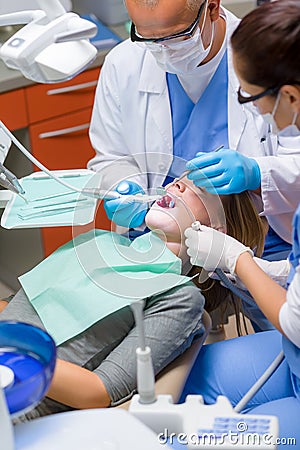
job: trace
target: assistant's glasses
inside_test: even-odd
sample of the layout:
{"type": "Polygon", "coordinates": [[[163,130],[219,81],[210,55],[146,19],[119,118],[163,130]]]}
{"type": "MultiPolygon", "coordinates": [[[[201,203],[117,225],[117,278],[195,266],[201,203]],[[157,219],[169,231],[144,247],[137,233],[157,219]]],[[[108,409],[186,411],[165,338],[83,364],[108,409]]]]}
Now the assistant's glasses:
{"type": "Polygon", "coordinates": [[[277,93],[280,89],[280,87],[275,87],[269,88],[256,95],[251,95],[240,87],[239,88],[237,93],[238,97],[238,101],[240,104],[244,104],[249,102],[253,102],[265,96],[269,95],[273,95],[277,93]]]}

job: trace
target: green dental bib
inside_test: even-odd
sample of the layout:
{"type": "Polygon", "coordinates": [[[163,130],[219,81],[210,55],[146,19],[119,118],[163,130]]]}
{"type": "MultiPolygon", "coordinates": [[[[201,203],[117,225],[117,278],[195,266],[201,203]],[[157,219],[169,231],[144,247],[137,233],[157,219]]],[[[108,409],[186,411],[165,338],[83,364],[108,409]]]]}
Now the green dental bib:
{"type": "Polygon", "coordinates": [[[52,336],[58,345],[79,334],[101,319],[133,302],[161,293],[189,281],[189,278],[181,275],[181,260],[170,251],[162,240],[153,233],[148,233],[136,238],[133,242],[125,237],[118,234],[99,230],[94,230],[77,237],[60,248],[29,272],[21,276],[19,280],[32,305],[35,309],[47,330],[52,336]]]}

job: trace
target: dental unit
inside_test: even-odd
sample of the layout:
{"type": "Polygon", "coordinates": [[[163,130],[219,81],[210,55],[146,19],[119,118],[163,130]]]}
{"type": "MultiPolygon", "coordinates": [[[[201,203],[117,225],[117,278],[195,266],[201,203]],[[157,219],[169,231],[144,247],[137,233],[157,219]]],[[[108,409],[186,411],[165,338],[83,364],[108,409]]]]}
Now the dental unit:
{"type": "Polygon", "coordinates": [[[180,439],[185,439],[184,443],[189,450],[199,449],[206,450],[216,446],[226,450],[253,449],[253,441],[245,438],[251,433],[260,437],[259,449],[276,449],[276,439],[278,435],[278,419],[274,416],[246,415],[238,413],[266,381],[276,368],[275,361],[234,409],[225,396],[219,396],[215,404],[205,405],[201,395],[189,395],[184,403],[174,404],[171,395],[155,395],[155,381],[150,347],[146,346],[143,319],[144,301],[137,301],[130,304],[138,331],[138,346],[136,350],[137,364],[137,380],[138,394],[134,395],[129,407],[129,413],[115,408],[75,411],[56,414],[13,426],[10,417],[17,418],[22,412],[31,409],[45,394],[54,372],[55,348],[53,340],[46,332],[30,325],[14,322],[0,322],[0,426],[1,446],[7,450],[52,450],[57,447],[66,450],[79,450],[92,447],[93,438],[102,449],[138,450],[142,441],[144,450],[157,450],[170,439],[170,444],[176,435],[180,439]],[[18,378],[14,355],[16,352],[22,358],[29,356],[32,370],[28,377],[18,378]],[[99,424],[111,432],[107,435],[105,431],[99,436],[99,424]],[[36,395],[32,397],[32,389],[37,383],[42,389],[35,390],[36,395]],[[110,434],[115,426],[119,427],[117,434],[110,434]],[[242,430],[236,426],[240,423],[246,425],[242,430]],[[262,436],[270,436],[265,441],[262,436]]]}
{"type": "Polygon", "coordinates": [[[276,438],[278,434],[278,419],[274,416],[244,415],[240,412],[276,369],[282,360],[277,359],[267,369],[263,375],[234,408],[225,396],[219,396],[215,404],[205,405],[201,395],[188,395],[184,403],[174,404],[172,396],[168,395],[160,395],[156,396],[154,388],[154,375],[150,348],[146,346],[143,325],[143,300],[130,304],[133,312],[138,331],[138,346],[136,350],[137,364],[137,381],[138,393],[133,398],[130,404],[129,411],[156,433],[161,444],[172,443],[172,439],[176,436],[180,436],[180,442],[186,445],[186,449],[209,449],[217,446],[225,450],[236,449],[241,450],[245,448],[253,449],[253,442],[249,438],[247,443],[243,433],[253,433],[258,436],[269,435],[272,439],[264,441],[260,439],[259,449],[276,449],[276,438]],[[246,427],[239,431],[238,424],[243,423],[246,427]]]}
{"type": "MultiPolygon", "coordinates": [[[[0,15],[0,26],[25,25],[3,44],[0,49],[0,58],[8,67],[19,70],[25,77],[39,83],[55,83],[70,79],[85,69],[95,58],[97,54],[96,48],[90,43],[89,39],[96,35],[97,31],[96,25],[72,12],[67,12],[58,0],[37,0],[38,10],[26,10],[8,14],[0,15]]],[[[30,161],[34,163],[50,177],[72,190],[97,199],[107,199],[118,198],[117,193],[108,192],[97,188],[89,188],[83,191],[79,190],[58,178],[37,161],[14,137],[1,121],[0,124],[0,163],[5,159],[1,157],[1,146],[7,144],[7,137],[11,139],[30,161]],[[3,145],[3,130],[6,135],[5,141],[3,145]]],[[[22,187],[14,175],[1,165],[0,170],[0,185],[21,196],[24,194],[22,187]]],[[[148,203],[158,200],[158,195],[139,195],[127,196],[125,201],[134,201],[142,203],[148,203]]]]}
{"type": "MultiPolygon", "coordinates": [[[[75,192],[77,192],[85,196],[102,200],[108,200],[120,198],[125,202],[130,202],[149,203],[154,202],[162,198],[166,193],[163,187],[158,188],[157,194],[142,194],[122,195],[115,191],[104,190],[97,187],[93,188],[87,187],[89,188],[80,189],[73,186],[62,179],[49,170],[33,156],[15,136],[11,132],[4,124],[1,120],[0,122],[0,128],[6,135],[27,158],[44,172],[51,178],[52,178],[62,185],[75,192]]],[[[1,165],[0,168],[0,174],[1,170],[13,180],[5,185],[8,189],[22,196],[22,199],[25,193],[21,185],[15,176],[1,165]]],[[[0,185],[1,183],[1,177],[0,179],[0,185]]]]}

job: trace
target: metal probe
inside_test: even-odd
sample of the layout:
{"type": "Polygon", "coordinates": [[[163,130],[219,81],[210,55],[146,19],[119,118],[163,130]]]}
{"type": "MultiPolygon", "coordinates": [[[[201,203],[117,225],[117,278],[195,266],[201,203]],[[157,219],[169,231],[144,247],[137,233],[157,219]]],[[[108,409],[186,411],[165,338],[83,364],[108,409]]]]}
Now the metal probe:
{"type": "MultiPolygon", "coordinates": [[[[180,181],[191,172],[191,170],[188,170],[184,171],[182,175],[178,178],[177,177],[174,181],[178,182],[180,181]]],[[[222,145],[218,147],[211,152],[216,152],[222,149],[223,147],[224,149],[224,145],[222,145]]]]}

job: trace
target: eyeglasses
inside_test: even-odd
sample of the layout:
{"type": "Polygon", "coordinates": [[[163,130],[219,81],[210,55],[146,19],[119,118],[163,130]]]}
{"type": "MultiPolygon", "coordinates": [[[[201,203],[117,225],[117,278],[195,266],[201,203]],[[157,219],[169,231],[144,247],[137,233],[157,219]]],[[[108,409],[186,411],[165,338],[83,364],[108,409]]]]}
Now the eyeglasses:
{"type": "Polygon", "coordinates": [[[238,97],[238,101],[241,105],[246,103],[255,101],[265,96],[269,95],[273,95],[277,93],[280,89],[281,86],[275,86],[277,87],[272,87],[267,89],[260,93],[252,96],[240,87],[239,88],[237,93],[238,97]]]}
{"type": "Polygon", "coordinates": [[[161,42],[180,39],[184,37],[192,37],[195,32],[199,24],[200,20],[205,4],[208,0],[203,0],[205,1],[201,4],[196,18],[190,26],[183,31],[174,34],[159,38],[145,38],[141,36],[137,33],[136,28],[133,21],[131,25],[130,36],[132,42],[142,42],[161,43],[161,42]]]}

